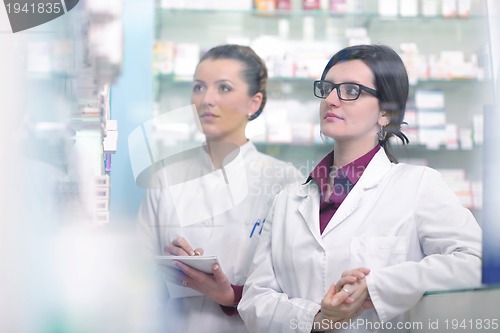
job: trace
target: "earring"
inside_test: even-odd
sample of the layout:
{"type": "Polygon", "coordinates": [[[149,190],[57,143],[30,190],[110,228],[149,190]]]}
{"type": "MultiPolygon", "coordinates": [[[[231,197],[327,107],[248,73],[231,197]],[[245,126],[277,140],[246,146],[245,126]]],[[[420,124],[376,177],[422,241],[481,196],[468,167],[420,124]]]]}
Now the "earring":
{"type": "Polygon", "coordinates": [[[384,128],[386,126],[381,126],[379,131],[377,132],[377,136],[379,141],[384,141],[386,139],[387,133],[384,128]]]}
{"type": "Polygon", "coordinates": [[[253,114],[252,113],[248,113],[247,118],[249,120],[252,118],[253,114]]]}

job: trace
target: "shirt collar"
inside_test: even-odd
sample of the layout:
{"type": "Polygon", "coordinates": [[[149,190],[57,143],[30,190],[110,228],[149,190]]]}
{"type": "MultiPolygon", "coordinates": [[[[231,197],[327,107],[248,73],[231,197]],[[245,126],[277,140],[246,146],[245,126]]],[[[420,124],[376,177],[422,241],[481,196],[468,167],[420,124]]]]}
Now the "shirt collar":
{"type": "MultiPolygon", "coordinates": [[[[376,145],[374,148],[364,155],[350,163],[340,168],[339,172],[347,177],[352,184],[355,184],[359,179],[374,156],[380,149],[380,145],[376,145]]],[[[329,183],[329,175],[332,170],[334,151],[332,150],[329,154],[324,157],[315,167],[304,184],[308,183],[311,179],[315,179],[321,189],[329,183]]]]}
{"type": "Polygon", "coordinates": [[[333,150],[321,160],[312,171],[304,184],[307,184],[311,179],[315,179],[320,188],[323,188],[324,185],[328,184],[330,171],[333,164],[333,156],[334,152],[333,150]]]}
{"type": "Polygon", "coordinates": [[[350,163],[340,168],[340,172],[347,177],[352,184],[355,184],[359,179],[370,162],[375,154],[379,151],[381,145],[376,145],[374,148],[364,155],[350,163]]]}

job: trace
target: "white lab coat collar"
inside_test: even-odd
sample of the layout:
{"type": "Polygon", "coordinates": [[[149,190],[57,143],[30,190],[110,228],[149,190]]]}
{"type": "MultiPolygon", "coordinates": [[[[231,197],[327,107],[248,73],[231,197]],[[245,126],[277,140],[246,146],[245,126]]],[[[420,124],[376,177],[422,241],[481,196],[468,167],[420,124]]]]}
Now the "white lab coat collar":
{"type": "Polygon", "coordinates": [[[358,207],[360,201],[366,191],[376,188],[389,171],[393,166],[382,147],[374,156],[358,181],[334,215],[321,236],[319,229],[319,219],[320,193],[316,181],[310,181],[299,188],[296,194],[302,201],[299,206],[299,212],[303,217],[305,222],[319,244],[323,245],[323,237],[352,214],[358,207]]]}
{"type": "MultiPolygon", "coordinates": [[[[245,158],[249,156],[253,153],[257,152],[257,148],[255,146],[252,142],[248,140],[246,143],[241,146],[236,148],[235,151],[234,151],[230,153],[224,158],[223,165],[227,165],[229,163],[238,156],[245,158]]],[[[208,155],[207,147],[207,143],[205,142],[202,150],[204,161],[210,165],[211,165],[211,159],[209,153],[208,155]]]]}
{"type": "MultiPolygon", "coordinates": [[[[253,143],[249,140],[247,142],[239,147],[239,149],[238,153],[243,155],[244,156],[248,155],[249,153],[257,151],[257,149],[253,143]]],[[[231,155],[230,153],[229,155],[231,155]]]]}

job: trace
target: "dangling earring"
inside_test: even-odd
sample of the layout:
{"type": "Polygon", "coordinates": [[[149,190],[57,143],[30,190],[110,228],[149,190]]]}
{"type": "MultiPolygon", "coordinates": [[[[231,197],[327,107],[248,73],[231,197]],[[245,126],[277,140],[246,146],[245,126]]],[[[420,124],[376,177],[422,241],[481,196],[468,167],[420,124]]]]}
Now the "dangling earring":
{"type": "Polygon", "coordinates": [[[387,133],[384,128],[386,126],[381,126],[379,131],[377,132],[377,136],[379,141],[384,141],[387,135],[387,133]]]}

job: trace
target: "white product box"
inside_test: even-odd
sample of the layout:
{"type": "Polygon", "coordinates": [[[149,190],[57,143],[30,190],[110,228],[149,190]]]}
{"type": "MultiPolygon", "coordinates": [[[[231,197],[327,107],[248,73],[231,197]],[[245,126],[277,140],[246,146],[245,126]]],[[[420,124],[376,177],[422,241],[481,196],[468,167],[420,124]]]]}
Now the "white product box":
{"type": "Polygon", "coordinates": [[[399,5],[399,12],[400,16],[405,17],[413,17],[418,16],[418,7],[419,3],[418,0],[400,0],[399,5]]]}
{"type": "Polygon", "coordinates": [[[445,127],[446,136],[445,141],[445,145],[447,149],[452,150],[456,150],[459,148],[458,137],[458,126],[455,124],[448,123],[445,127]]]}
{"type": "Polygon", "coordinates": [[[472,208],[478,209],[482,209],[483,195],[483,185],[481,181],[472,181],[471,183],[472,197],[472,208]]]}
{"type": "Polygon", "coordinates": [[[441,0],[441,12],[443,17],[455,17],[457,14],[457,4],[456,0],[441,0]]]}
{"type": "Polygon", "coordinates": [[[288,143],[292,142],[292,132],[291,125],[288,123],[269,123],[268,126],[268,135],[267,142],[282,143],[288,143]]]}
{"type": "Polygon", "coordinates": [[[471,0],[458,0],[458,10],[457,8],[458,16],[459,16],[463,18],[470,16],[471,8],[471,0]]]}
{"type": "Polygon", "coordinates": [[[461,149],[466,150],[471,150],[473,147],[472,134],[472,130],[468,128],[464,128],[459,130],[459,136],[461,149]]]}
{"type": "Polygon", "coordinates": [[[418,131],[418,135],[420,144],[425,145],[428,149],[433,150],[437,150],[445,141],[445,127],[439,128],[433,128],[421,127],[418,131]]]}
{"type": "Polygon", "coordinates": [[[438,4],[437,0],[422,0],[421,8],[421,12],[423,16],[430,17],[434,17],[438,15],[438,4]]]}
{"type": "Polygon", "coordinates": [[[446,123],[446,115],[445,110],[441,109],[442,110],[431,110],[419,109],[417,112],[417,123],[420,128],[425,127],[445,127],[446,123]]]}
{"type": "Polygon", "coordinates": [[[312,143],[313,139],[313,124],[305,122],[302,123],[296,122],[290,124],[291,128],[291,132],[292,140],[293,143],[303,143],[308,144],[312,143]]]}
{"type": "Polygon", "coordinates": [[[482,114],[478,114],[473,116],[473,133],[472,131],[473,136],[473,140],[474,144],[478,145],[482,145],[483,143],[484,131],[483,132],[484,124],[484,118],[482,114]]]}
{"type": "Polygon", "coordinates": [[[174,74],[181,77],[192,77],[200,56],[200,46],[195,43],[177,43],[175,51],[174,70],[174,74]]]}
{"type": "Polygon", "coordinates": [[[398,0],[379,0],[378,3],[378,11],[380,16],[385,17],[397,17],[398,15],[398,0]]]}
{"type": "Polygon", "coordinates": [[[417,109],[443,109],[445,106],[445,99],[444,92],[440,90],[426,90],[418,89],[415,93],[415,105],[417,109]]]}

